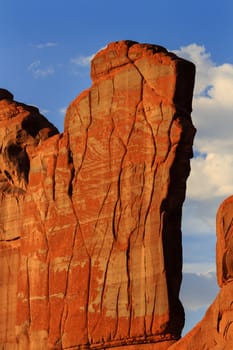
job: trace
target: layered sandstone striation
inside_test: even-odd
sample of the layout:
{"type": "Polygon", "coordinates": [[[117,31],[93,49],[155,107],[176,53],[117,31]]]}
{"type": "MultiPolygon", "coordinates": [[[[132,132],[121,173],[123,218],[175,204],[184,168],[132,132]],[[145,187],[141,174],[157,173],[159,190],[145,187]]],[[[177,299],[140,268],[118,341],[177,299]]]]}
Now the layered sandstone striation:
{"type": "MultiPolygon", "coordinates": [[[[0,349],[12,349],[16,348],[16,336],[17,314],[24,312],[20,307],[20,301],[23,297],[20,293],[19,287],[22,276],[20,270],[25,257],[23,256],[25,215],[25,203],[29,181],[31,174],[31,163],[34,156],[34,152],[44,140],[58,133],[57,129],[42,116],[37,108],[13,101],[13,95],[6,90],[0,88],[0,146],[1,150],[0,157],[0,201],[1,205],[0,216],[0,326],[0,349]]],[[[27,289],[31,282],[28,275],[27,289]]]]}
{"type": "Polygon", "coordinates": [[[171,347],[171,350],[200,350],[204,349],[213,350],[233,350],[233,266],[233,196],[231,196],[222,203],[217,213],[216,227],[217,229],[217,252],[216,256],[217,270],[217,277],[220,290],[216,298],[207,311],[203,319],[196,325],[194,329],[189,332],[183,339],[171,347]]]}
{"type": "Polygon", "coordinates": [[[190,169],[189,161],[192,156],[192,143],[195,131],[190,118],[195,69],[193,65],[158,46],[123,41],[111,44],[94,57],[91,68],[92,86],[71,103],[66,114],[64,133],[60,134],[36,109],[13,101],[13,96],[5,90],[0,90],[0,131],[1,153],[0,158],[1,184],[0,301],[3,311],[0,316],[0,344],[3,349],[102,349],[111,347],[132,349],[164,350],[180,337],[184,321],[183,309],[179,299],[182,262],[181,231],[181,212],[185,194],[186,182],[190,169]]]}

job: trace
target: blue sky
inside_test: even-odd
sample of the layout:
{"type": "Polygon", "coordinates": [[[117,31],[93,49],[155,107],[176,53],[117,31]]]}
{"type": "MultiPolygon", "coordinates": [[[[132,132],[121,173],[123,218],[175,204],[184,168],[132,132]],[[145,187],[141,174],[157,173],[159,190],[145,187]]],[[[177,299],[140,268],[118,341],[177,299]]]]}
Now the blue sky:
{"type": "Polygon", "coordinates": [[[0,71],[1,87],[9,89],[18,101],[38,106],[43,114],[62,131],[65,111],[70,102],[83,90],[90,86],[89,69],[90,57],[109,42],[126,39],[157,44],[161,45],[183,57],[190,59],[197,65],[197,74],[194,101],[193,121],[198,130],[194,145],[196,157],[192,162],[192,172],[188,182],[188,191],[183,213],[184,278],[181,294],[186,311],[186,323],[185,332],[199,320],[217,292],[215,277],[215,216],[217,208],[223,199],[233,193],[233,181],[231,175],[233,171],[233,140],[232,136],[233,118],[233,0],[212,1],[208,0],[145,0],[141,1],[121,0],[116,1],[108,0],[39,0],[0,0],[0,71]]]}

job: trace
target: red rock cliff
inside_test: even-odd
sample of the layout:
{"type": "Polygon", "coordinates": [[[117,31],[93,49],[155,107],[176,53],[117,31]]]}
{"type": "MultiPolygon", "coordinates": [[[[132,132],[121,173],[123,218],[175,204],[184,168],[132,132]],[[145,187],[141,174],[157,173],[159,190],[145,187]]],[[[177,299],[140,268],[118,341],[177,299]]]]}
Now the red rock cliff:
{"type": "Polygon", "coordinates": [[[192,142],[195,131],[190,118],[195,66],[158,46],[123,41],[113,43],[96,55],[92,62],[91,73],[93,85],[72,102],[67,112],[64,133],[60,134],[36,109],[13,101],[13,96],[4,90],[0,91],[0,140],[1,144],[0,167],[1,204],[0,223],[1,233],[0,252],[1,266],[0,300],[2,312],[0,316],[0,345],[5,349],[101,349],[128,345],[128,349],[165,349],[180,337],[184,320],[183,309],[179,299],[182,258],[181,235],[181,213],[185,192],[186,180],[190,171],[189,160],[192,155],[192,142]]]}

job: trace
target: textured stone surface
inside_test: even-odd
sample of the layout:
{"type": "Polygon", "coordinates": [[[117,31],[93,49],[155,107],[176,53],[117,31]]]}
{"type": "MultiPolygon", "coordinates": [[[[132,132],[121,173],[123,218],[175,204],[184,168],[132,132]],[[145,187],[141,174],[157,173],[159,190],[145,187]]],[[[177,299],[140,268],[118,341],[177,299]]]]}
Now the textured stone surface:
{"type": "Polygon", "coordinates": [[[11,342],[10,349],[56,349],[97,348],[102,349],[115,346],[119,350],[128,345],[128,349],[164,350],[180,337],[184,320],[183,309],[178,297],[181,279],[182,252],[181,241],[181,210],[185,195],[186,179],[190,171],[189,160],[192,155],[192,142],[195,131],[190,118],[195,66],[158,46],[142,45],[130,41],[113,43],[96,55],[92,62],[91,73],[93,85],[72,102],[66,114],[64,134],[58,134],[55,128],[33,108],[13,102],[13,96],[4,90],[0,90],[0,137],[2,148],[0,159],[2,204],[4,210],[0,213],[2,246],[4,265],[2,293],[14,301],[10,307],[6,302],[4,318],[9,316],[11,331],[8,337],[8,324],[0,322],[1,347],[11,342]]]}
{"type": "Polygon", "coordinates": [[[218,211],[216,223],[217,233],[217,276],[219,285],[221,288],[216,298],[207,311],[204,317],[191,332],[180,341],[171,347],[171,350],[180,350],[184,349],[189,350],[213,350],[229,350],[233,349],[233,196],[231,196],[222,203],[218,211]]]}
{"type": "MultiPolygon", "coordinates": [[[[4,89],[0,89],[0,147],[1,151],[0,156],[0,204],[1,208],[0,213],[0,311],[0,348],[12,350],[16,347],[16,318],[19,294],[18,293],[19,281],[21,277],[19,269],[21,258],[21,238],[23,238],[24,202],[29,181],[30,163],[33,156],[33,152],[43,140],[52,135],[58,133],[55,127],[44,118],[35,107],[28,106],[13,101],[13,95],[4,89]]],[[[21,313],[21,308],[18,312],[21,313]]]]}

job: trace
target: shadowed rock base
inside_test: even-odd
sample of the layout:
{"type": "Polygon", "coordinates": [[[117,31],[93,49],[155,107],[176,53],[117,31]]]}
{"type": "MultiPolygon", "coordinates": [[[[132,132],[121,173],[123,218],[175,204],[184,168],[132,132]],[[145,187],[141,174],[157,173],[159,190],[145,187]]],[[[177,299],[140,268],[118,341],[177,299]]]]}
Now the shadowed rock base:
{"type": "MultiPolygon", "coordinates": [[[[156,343],[142,344],[129,345],[121,346],[114,347],[114,349],[119,350],[165,350],[169,348],[175,341],[164,341],[162,340],[156,343]]],[[[101,348],[105,350],[110,349],[105,347],[106,348],[101,348]]]]}
{"type": "Polygon", "coordinates": [[[60,134],[35,108],[15,102],[12,95],[4,90],[0,90],[0,200],[1,204],[0,221],[0,258],[4,260],[0,266],[2,279],[1,291],[2,309],[0,316],[0,347],[22,350],[69,349],[153,349],[164,350],[179,338],[184,322],[184,311],[179,299],[182,266],[181,221],[182,206],[185,196],[186,182],[190,169],[189,161],[192,156],[192,144],[195,131],[190,116],[195,70],[193,64],[179,58],[162,47],[125,41],[111,44],[95,56],[91,65],[92,86],[71,103],[66,113],[64,133],[60,134]],[[6,245],[7,253],[3,258],[6,245]]]}
{"type": "Polygon", "coordinates": [[[181,340],[171,347],[171,350],[198,350],[202,349],[215,350],[233,350],[233,268],[233,249],[232,251],[233,243],[233,196],[231,196],[222,203],[218,211],[216,223],[217,233],[217,255],[216,259],[217,263],[217,277],[220,290],[216,298],[208,309],[203,319],[181,340]]]}

